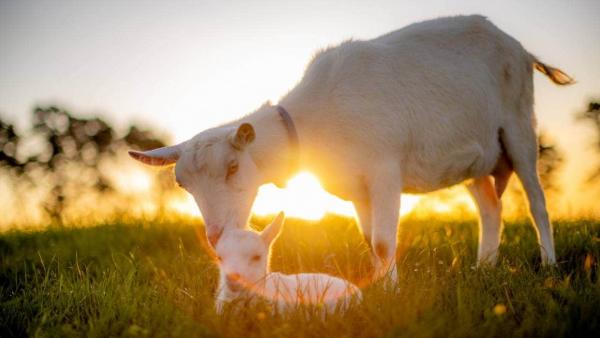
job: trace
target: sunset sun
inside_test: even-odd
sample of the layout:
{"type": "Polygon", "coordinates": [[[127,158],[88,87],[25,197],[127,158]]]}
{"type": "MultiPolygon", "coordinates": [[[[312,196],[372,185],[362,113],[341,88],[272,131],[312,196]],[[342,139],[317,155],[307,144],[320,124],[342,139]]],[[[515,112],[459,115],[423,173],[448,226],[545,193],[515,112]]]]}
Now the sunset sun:
{"type": "MultiPolygon", "coordinates": [[[[259,190],[252,210],[254,214],[261,216],[276,214],[280,211],[284,211],[288,217],[298,218],[315,221],[321,219],[325,214],[330,213],[351,217],[356,216],[352,203],[338,198],[326,192],[322,187],[318,179],[309,172],[302,172],[289,180],[286,188],[281,189],[272,184],[263,185],[259,190]]],[[[201,216],[200,212],[191,195],[186,194],[181,198],[171,200],[170,207],[180,213],[195,216],[201,216]]],[[[403,195],[400,216],[408,215],[416,206],[422,197],[413,195],[403,195]]]]}
{"type": "MultiPolygon", "coordinates": [[[[355,214],[352,202],[344,201],[326,192],[322,187],[319,181],[315,176],[308,172],[302,172],[297,175],[288,181],[288,186],[284,189],[280,189],[272,184],[265,185],[260,188],[253,209],[254,214],[261,215],[273,214],[283,210],[288,216],[310,220],[317,220],[323,217],[327,213],[333,213],[348,216],[354,216],[355,214]]],[[[401,214],[404,215],[410,212],[415,206],[420,198],[416,196],[403,196],[401,214]]]]}

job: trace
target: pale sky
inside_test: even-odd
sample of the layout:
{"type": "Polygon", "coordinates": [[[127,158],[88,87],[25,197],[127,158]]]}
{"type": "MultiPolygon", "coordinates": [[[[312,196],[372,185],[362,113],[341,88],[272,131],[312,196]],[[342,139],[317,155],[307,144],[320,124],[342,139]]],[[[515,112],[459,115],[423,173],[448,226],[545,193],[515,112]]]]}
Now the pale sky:
{"type": "MultiPolygon", "coordinates": [[[[591,97],[600,97],[600,1],[339,1],[96,1],[44,1],[0,0],[0,116],[23,126],[34,104],[59,103],[86,117],[97,114],[123,126],[130,122],[146,124],[170,133],[176,141],[184,140],[207,128],[251,112],[268,99],[275,102],[300,79],[305,66],[316,50],[349,38],[368,39],[419,21],[445,15],[482,14],[519,41],[532,53],[548,64],[561,68],[577,80],[577,85],[559,88],[539,74],[535,75],[537,115],[540,127],[550,133],[567,155],[564,180],[579,179],[589,162],[587,150],[593,135],[591,128],[575,122],[573,116],[591,97]]],[[[579,187],[564,185],[566,199],[575,196],[579,187]]]]}

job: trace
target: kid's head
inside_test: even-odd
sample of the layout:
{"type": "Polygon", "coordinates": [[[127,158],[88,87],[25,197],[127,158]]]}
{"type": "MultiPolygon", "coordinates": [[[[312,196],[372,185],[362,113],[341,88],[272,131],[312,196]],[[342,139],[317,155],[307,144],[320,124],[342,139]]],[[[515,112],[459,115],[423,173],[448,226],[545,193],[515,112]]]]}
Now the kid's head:
{"type": "Polygon", "coordinates": [[[215,248],[216,253],[220,270],[221,277],[233,290],[242,286],[251,286],[264,278],[267,273],[271,245],[279,234],[284,220],[284,215],[281,211],[271,224],[266,227],[261,233],[250,230],[245,230],[235,229],[226,231],[218,242],[215,248]]]}

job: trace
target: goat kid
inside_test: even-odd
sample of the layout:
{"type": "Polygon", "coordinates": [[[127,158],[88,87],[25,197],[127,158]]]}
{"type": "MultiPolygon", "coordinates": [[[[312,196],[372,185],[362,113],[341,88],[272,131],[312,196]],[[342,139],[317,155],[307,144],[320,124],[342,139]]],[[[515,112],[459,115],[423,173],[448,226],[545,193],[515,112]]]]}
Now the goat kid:
{"type": "Polygon", "coordinates": [[[274,311],[280,313],[295,309],[301,305],[311,305],[322,307],[325,313],[331,313],[337,310],[343,311],[347,310],[353,300],[362,301],[362,294],[359,288],[347,280],[322,273],[304,273],[289,275],[270,271],[269,264],[272,244],[279,234],[284,220],[284,215],[281,211],[272,223],[259,233],[251,230],[234,229],[224,232],[215,249],[215,254],[217,258],[220,271],[219,286],[216,297],[216,309],[218,313],[223,314],[225,304],[242,299],[251,300],[262,298],[274,306],[274,311]]]}

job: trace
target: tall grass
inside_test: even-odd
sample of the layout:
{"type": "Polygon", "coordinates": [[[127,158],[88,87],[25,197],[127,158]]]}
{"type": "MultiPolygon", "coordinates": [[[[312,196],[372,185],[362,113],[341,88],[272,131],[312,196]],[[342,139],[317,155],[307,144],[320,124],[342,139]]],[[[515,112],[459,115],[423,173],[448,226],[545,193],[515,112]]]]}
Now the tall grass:
{"type": "Polygon", "coordinates": [[[590,336],[600,332],[600,286],[597,263],[600,256],[600,221],[558,221],[554,227],[559,264],[557,268],[541,268],[534,232],[527,222],[507,223],[502,243],[499,264],[495,267],[475,268],[477,229],[475,222],[405,221],[402,226],[398,263],[400,279],[396,289],[386,289],[379,283],[368,285],[361,278],[370,271],[368,252],[353,220],[330,216],[319,222],[289,220],[274,248],[273,269],[282,272],[320,271],[343,276],[363,285],[364,302],[343,314],[332,314],[323,321],[304,308],[286,315],[273,315],[261,304],[217,316],[213,309],[213,294],[217,284],[217,270],[197,238],[197,231],[202,229],[191,224],[161,222],[140,224],[119,222],[79,228],[50,228],[44,231],[12,231],[0,235],[0,336],[146,336],[339,337],[367,337],[390,336],[416,337],[551,336],[590,336]]]}

